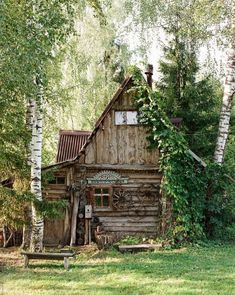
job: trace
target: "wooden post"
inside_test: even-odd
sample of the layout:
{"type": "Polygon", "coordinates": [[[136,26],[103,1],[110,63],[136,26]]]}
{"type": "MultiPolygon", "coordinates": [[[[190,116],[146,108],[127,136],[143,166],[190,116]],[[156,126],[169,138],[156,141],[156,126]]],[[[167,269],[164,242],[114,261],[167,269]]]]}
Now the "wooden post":
{"type": "Polygon", "coordinates": [[[91,219],[88,219],[88,243],[90,246],[91,242],[91,219]]]}
{"type": "Polygon", "coordinates": [[[85,231],[84,240],[84,244],[87,245],[88,243],[88,238],[89,240],[88,235],[88,221],[89,223],[88,219],[85,219],[85,231]]]}
{"type": "Polygon", "coordinates": [[[75,245],[76,241],[76,235],[77,219],[78,210],[79,200],[78,193],[74,193],[73,211],[72,214],[71,231],[71,237],[70,246],[71,246],[75,245]]]}
{"type": "Polygon", "coordinates": [[[68,257],[64,257],[64,267],[67,271],[69,268],[69,261],[68,257]]]}
{"type": "Polygon", "coordinates": [[[24,267],[27,268],[29,263],[29,259],[27,255],[24,255],[24,267]]]}

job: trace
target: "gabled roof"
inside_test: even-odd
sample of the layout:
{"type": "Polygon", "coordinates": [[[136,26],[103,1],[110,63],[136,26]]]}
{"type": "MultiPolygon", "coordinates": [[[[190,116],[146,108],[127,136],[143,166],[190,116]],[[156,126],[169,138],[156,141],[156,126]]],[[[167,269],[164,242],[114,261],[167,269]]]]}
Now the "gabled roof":
{"type": "Polygon", "coordinates": [[[91,133],[90,131],[66,130],[60,130],[59,137],[56,160],[57,163],[65,161],[74,159],[79,153],[83,147],[91,133]]]}
{"type": "MultiPolygon", "coordinates": [[[[73,164],[80,157],[82,153],[84,153],[87,146],[90,142],[93,137],[94,137],[103,121],[114,104],[119,98],[127,87],[132,81],[132,76],[128,76],[123,82],[120,86],[107,106],[96,123],[94,130],[91,132],[85,131],[85,133],[87,133],[86,141],[77,154],[73,154],[74,157],[70,159],[66,159],[66,157],[61,157],[57,155],[57,163],[47,166],[42,168],[42,170],[46,170],[50,169],[54,167],[64,167],[73,164]]],[[[206,167],[206,166],[205,162],[201,159],[194,153],[190,150],[189,149],[189,154],[204,167],[206,167]]],[[[179,127],[181,123],[182,119],[183,118],[172,118],[171,121],[176,127],[179,127]]],[[[83,131],[79,131],[77,132],[81,132],[83,131]]]]}

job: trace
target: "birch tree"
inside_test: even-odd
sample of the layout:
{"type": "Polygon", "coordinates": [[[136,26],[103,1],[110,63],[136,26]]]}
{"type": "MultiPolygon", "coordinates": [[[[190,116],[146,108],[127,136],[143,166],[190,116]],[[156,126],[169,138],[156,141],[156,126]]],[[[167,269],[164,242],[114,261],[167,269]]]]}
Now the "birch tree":
{"type": "MultiPolygon", "coordinates": [[[[38,93],[37,97],[31,105],[32,110],[30,112],[34,114],[33,119],[32,131],[31,152],[31,193],[33,193],[38,201],[42,201],[41,176],[42,149],[42,131],[43,113],[42,109],[43,97],[43,88],[41,78],[39,73],[36,78],[36,84],[38,89],[38,93]]],[[[41,251],[43,247],[43,238],[44,222],[42,217],[36,208],[34,203],[32,203],[32,229],[30,243],[30,247],[31,251],[41,251]]]]}
{"type": "Polygon", "coordinates": [[[222,164],[224,160],[226,143],[227,141],[229,130],[230,120],[232,108],[232,102],[235,91],[235,45],[234,42],[228,52],[228,58],[227,62],[225,78],[224,87],[224,91],[223,95],[221,111],[220,116],[219,128],[217,140],[216,147],[214,155],[214,159],[218,164],[222,164]]]}

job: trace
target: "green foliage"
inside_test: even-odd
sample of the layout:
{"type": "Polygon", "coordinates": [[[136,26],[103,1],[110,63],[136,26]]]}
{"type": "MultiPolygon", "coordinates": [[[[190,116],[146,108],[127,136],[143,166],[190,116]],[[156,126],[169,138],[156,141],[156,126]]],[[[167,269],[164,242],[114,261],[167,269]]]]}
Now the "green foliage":
{"type": "Polygon", "coordinates": [[[26,221],[25,210],[31,202],[33,202],[38,211],[43,217],[50,218],[59,218],[62,212],[67,205],[67,200],[50,201],[46,200],[38,201],[36,197],[27,190],[20,191],[19,188],[17,189],[14,188],[12,189],[6,187],[0,186],[0,224],[9,226],[11,229],[15,229],[22,228],[26,221]]]}
{"type": "Polygon", "coordinates": [[[157,147],[160,151],[160,170],[163,176],[162,191],[163,195],[171,199],[173,206],[173,211],[172,220],[169,221],[170,225],[168,233],[169,237],[173,238],[173,243],[193,242],[206,236],[211,237],[227,237],[232,238],[233,229],[233,225],[235,221],[235,187],[230,168],[225,166],[222,167],[217,164],[209,164],[205,168],[192,157],[189,152],[188,144],[182,133],[174,128],[166,114],[161,107],[161,97],[159,93],[150,89],[141,79],[139,73],[134,68],[133,77],[135,85],[132,90],[135,92],[136,101],[139,111],[139,118],[140,122],[148,127],[148,132],[149,148],[153,149],[157,147]],[[224,229],[227,228],[227,235],[224,229]]]}
{"type": "Polygon", "coordinates": [[[119,241],[117,244],[120,245],[136,245],[142,243],[143,243],[143,237],[135,235],[136,236],[127,236],[119,241]]]}
{"type": "Polygon", "coordinates": [[[204,198],[206,190],[206,178],[202,166],[193,159],[189,152],[187,142],[181,133],[178,132],[172,125],[169,119],[165,113],[161,108],[159,102],[160,96],[158,92],[152,90],[144,84],[139,83],[138,76],[136,81],[134,76],[136,83],[134,90],[136,93],[136,100],[139,110],[139,119],[141,123],[147,125],[149,134],[148,139],[150,144],[148,148],[159,148],[160,152],[160,170],[163,175],[163,180],[162,190],[164,194],[172,199],[173,205],[173,217],[170,235],[178,242],[189,241],[193,241],[199,238],[203,237],[204,232],[203,228],[204,208],[204,198]]]}
{"type": "Polygon", "coordinates": [[[174,38],[165,49],[164,61],[160,62],[160,70],[163,76],[158,86],[161,93],[161,97],[158,102],[169,117],[179,117],[183,118],[181,130],[184,132],[190,148],[199,156],[205,158],[211,158],[214,152],[218,127],[220,102],[221,94],[220,88],[220,83],[211,77],[199,78],[198,75],[199,68],[197,64],[196,55],[192,44],[185,40],[180,40],[176,32],[174,38]]]}
{"type": "Polygon", "coordinates": [[[231,176],[231,171],[226,165],[220,166],[216,164],[210,164],[207,168],[208,188],[206,200],[206,228],[208,237],[223,239],[235,239],[234,224],[235,226],[235,180],[231,176]]]}
{"type": "Polygon", "coordinates": [[[7,225],[12,228],[14,229],[22,227],[25,221],[24,210],[29,203],[34,200],[34,199],[33,195],[26,191],[27,192],[19,192],[12,189],[0,186],[0,224],[3,225],[7,225]]]}
{"type": "Polygon", "coordinates": [[[118,41],[116,35],[116,27],[111,9],[106,1],[89,1],[93,7],[98,7],[98,18],[97,12],[92,9],[88,5],[81,18],[76,16],[74,33],[68,38],[67,42],[63,47],[63,52],[56,71],[55,71],[53,62],[53,76],[50,83],[53,87],[50,95],[63,103],[59,104],[49,105],[45,123],[44,144],[45,150],[43,159],[45,164],[54,162],[57,143],[58,129],[91,130],[112,96],[118,87],[119,83],[123,81],[125,69],[129,61],[130,54],[127,49],[126,45],[118,41]],[[103,11],[103,17],[100,13],[101,7],[103,11]],[[105,16],[105,23],[102,21],[105,16]]]}
{"type": "Polygon", "coordinates": [[[67,200],[60,200],[52,201],[46,200],[38,201],[35,197],[34,203],[38,213],[45,218],[53,219],[58,218],[60,218],[62,215],[63,217],[63,211],[66,207],[68,204],[67,200]]]}

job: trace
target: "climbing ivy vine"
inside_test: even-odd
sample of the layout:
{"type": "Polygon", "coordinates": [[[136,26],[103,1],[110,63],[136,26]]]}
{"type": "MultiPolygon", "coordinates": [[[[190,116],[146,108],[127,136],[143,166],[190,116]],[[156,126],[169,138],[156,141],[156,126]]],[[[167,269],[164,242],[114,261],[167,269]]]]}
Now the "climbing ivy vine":
{"type": "Polygon", "coordinates": [[[173,208],[172,220],[170,221],[168,233],[173,239],[176,242],[192,241],[204,237],[204,222],[205,198],[207,187],[207,178],[203,166],[193,158],[189,151],[188,145],[182,134],[173,126],[165,113],[159,106],[160,93],[149,88],[143,80],[142,76],[137,69],[132,69],[132,74],[134,85],[131,91],[134,91],[136,102],[139,112],[139,122],[148,126],[148,134],[149,148],[154,149],[158,148],[160,152],[160,170],[163,176],[162,187],[162,192],[166,197],[171,199],[173,208]]]}

